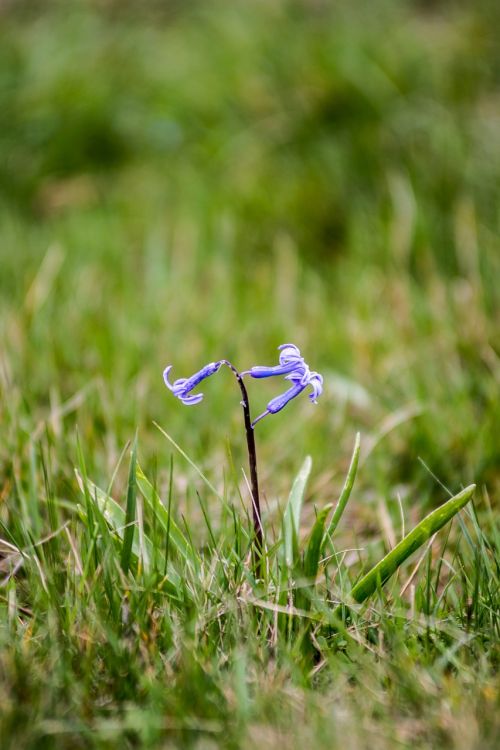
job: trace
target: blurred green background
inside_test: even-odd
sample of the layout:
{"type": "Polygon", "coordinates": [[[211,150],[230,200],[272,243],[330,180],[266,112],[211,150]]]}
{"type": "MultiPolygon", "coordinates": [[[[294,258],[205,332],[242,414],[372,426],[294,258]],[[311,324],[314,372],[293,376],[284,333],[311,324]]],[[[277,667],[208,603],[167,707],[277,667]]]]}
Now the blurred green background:
{"type": "MultiPolygon", "coordinates": [[[[444,496],[431,471],[453,492],[472,480],[491,495],[499,488],[500,274],[499,202],[500,170],[500,5],[496,2],[325,2],[321,0],[173,2],[1,2],[0,6],[0,301],[1,475],[6,479],[29,462],[29,444],[42,438],[50,443],[55,482],[61,496],[74,496],[75,426],[79,429],[92,477],[105,486],[127,440],[139,426],[141,462],[163,472],[171,449],[151,423],[157,420],[218,483],[228,468],[228,444],[239,467],[244,460],[238,390],[226,372],[206,383],[204,404],[187,410],[163,388],[162,369],[171,362],[175,378],[189,375],[207,362],[226,356],[241,368],[275,362],[278,343],[298,343],[312,368],[325,373],[325,394],[316,408],[305,398],[259,424],[258,441],[265,494],[283,496],[306,452],[314,455],[315,495],[325,501],[335,498],[357,429],[362,431],[364,462],[359,480],[368,510],[378,492],[397,513],[396,495],[432,504],[444,496]]],[[[265,382],[251,385],[256,414],[281,385],[265,382]]]]}

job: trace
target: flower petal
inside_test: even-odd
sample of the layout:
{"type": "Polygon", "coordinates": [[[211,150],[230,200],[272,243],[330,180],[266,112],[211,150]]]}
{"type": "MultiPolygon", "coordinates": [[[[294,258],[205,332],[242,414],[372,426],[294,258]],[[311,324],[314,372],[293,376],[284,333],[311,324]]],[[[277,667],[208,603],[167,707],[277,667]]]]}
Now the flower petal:
{"type": "Polygon", "coordinates": [[[323,378],[320,374],[316,372],[312,372],[310,376],[308,384],[312,387],[312,391],[309,395],[310,400],[314,403],[317,403],[317,398],[322,394],[323,390],[323,378]]]}
{"type": "Polygon", "coordinates": [[[242,373],[242,376],[249,375],[255,378],[264,378],[282,375],[287,375],[297,369],[308,369],[300,353],[300,351],[294,344],[284,344],[277,347],[280,352],[279,358],[280,364],[275,366],[254,366],[249,370],[242,373]]]}
{"type": "Polygon", "coordinates": [[[188,395],[197,385],[205,379],[218,371],[222,365],[222,361],[210,363],[189,378],[182,378],[178,379],[172,384],[169,379],[169,374],[172,367],[171,365],[165,368],[163,375],[165,384],[173,393],[177,397],[186,405],[194,405],[200,402],[203,398],[203,394],[188,395]]]}
{"type": "Polygon", "coordinates": [[[254,378],[264,378],[287,374],[293,371],[296,366],[293,362],[288,363],[288,364],[269,367],[263,366],[254,366],[249,370],[241,373],[242,376],[249,375],[254,378]]]}
{"type": "Polygon", "coordinates": [[[284,344],[277,347],[280,352],[279,359],[281,364],[285,364],[292,361],[304,361],[297,346],[290,344],[284,344]]]}
{"type": "Polygon", "coordinates": [[[171,390],[173,390],[173,385],[170,383],[169,378],[169,373],[173,366],[169,365],[164,369],[163,376],[164,381],[166,386],[171,390]]]}
{"type": "Polygon", "coordinates": [[[278,412],[285,407],[287,403],[303,391],[305,386],[297,382],[292,385],[287,391],[272,399],[267,405],[267,409],[270,413],[274,414],[278,412]]]}
{"type": "Polygon", "coordinates": [[[189,405],[194,405],[202,401],[203,399],[203,394],[194,394],[196,395],[179,396],[180,400],[186,405],[191,406],[189,405]]]}

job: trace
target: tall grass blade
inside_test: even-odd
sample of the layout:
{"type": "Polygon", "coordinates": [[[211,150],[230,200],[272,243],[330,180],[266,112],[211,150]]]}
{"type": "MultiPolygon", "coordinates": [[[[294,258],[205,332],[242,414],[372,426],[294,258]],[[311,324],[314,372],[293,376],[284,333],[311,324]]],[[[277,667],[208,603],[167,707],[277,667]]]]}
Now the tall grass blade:
{"type": "MultiPolygon", "coordinates": [[[[165,550],[164,573],[165,578],[168,571],[168,567],[170,547],[171,512],[173,489],[173,456],[171,453],[170,460],[169,487],[168,494],[168,502],[167,511],[168,515],[167,520],[167,524],[165,540],[165,550]]],[[[159,498],[154,486],[152,486],[154,496],[159,498]]],[[[155,517],[158,521],[158,516],[155,512],[155,517]]]]}
{"type": "Polygon", "coordinates": [[[215,488],[208,478],[207,478],[196,464],[165,430],[157,423],[153,421],[153,423],[162,434],[176,449],[196,472],[211,491],[223,502],[223,499],[219,492],[215,488]]]}
{"type": "Polygon", "coordinates": [[[132,447],[128,478],[126,511],[121,560],[121,567],[126,574],[130,566],[135,530],[137,495],[136,465],[137,445],[137,436],[132,447]]]}
{"type": "Polygon", "coordinates": [[[312,463],[311,457],[307,456],[293,483],[284,513],[283,520],[283,540],[284,558],[287,565],[290,569],[299,558],[298,536],[301,512],[306,485],[311,471],[312,463]]]}
{"type": "Polygon", "coordinates": [[[327,530],[323,538],[321,548],[323,549],[328,541],[334,533],[343,514],[351,494],[355,479],[359,462],[360,448],[360,434],[359,431],[356,435],[355,443],[350,464],[343,488],[327,530]]]}
{"type": "Polygon", "coordinates": [[[38,536],[42,524],[40,514],[37,492],[37,463],[35,443],[30,440],[29,453],[29,490],[28,494],[31,528],[35,536],[38,536]]]}
{"type": "MultiPolygon", "coordinates": [[[[158,494],[145,475],[138,464],[136,474],[138,487],[147,505],[155,516],[159,525],[167,536],[168,540],[168,545],[174,547],[180,556],[186,560],[192,560],[193,556],[193,549],[180,528],[171,517],[171,513],[163,504],[158,494]]],[[[171,502],[171,489],[169,495],[169,506],[171,502]]]]}
{"type": "Polygon", "coordinates": [[[95,534],[94,523],[94,517],[92,499],[87,473],[85,460],[80,440],[79,434],[77,429],[76,442],[78,459],[79,469],[75,469],[76,478],[85,500],[86,517],[87,523],[87,528],[90,538],[93,538],[95,534]]]}

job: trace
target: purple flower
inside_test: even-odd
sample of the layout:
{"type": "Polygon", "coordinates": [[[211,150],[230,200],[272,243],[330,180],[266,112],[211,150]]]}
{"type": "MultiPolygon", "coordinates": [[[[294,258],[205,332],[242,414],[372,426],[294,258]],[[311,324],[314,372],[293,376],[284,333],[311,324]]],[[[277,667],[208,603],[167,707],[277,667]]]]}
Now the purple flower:
{"type": "Polygon", "coordinates": [[[163,376],[165,384],[172,392],[177,397],[186,405],[195,405],[202,401],[204,394],[188,395],[198,384],[218,371],[222,365],[223,361],[211,362],[189,378],[185,378],[177,379],[172,385],[169,380],[169,375],[172,365],[167,366],[164,371],[163,376]]]}
{"type": "Polygon", "coordinates": [[[309,386],[313,389],[308,398],[315,404],[323,389],[323,378],[319,373],[311,371],[301,355],[299,350],[294,344],[284,344],[279,347],[279,365],[269,367],[265,366],[255,366],[241,374],[226,360],[222,360],[208,364],[189,378],[178,379],[172,384],[169,379],[172,364],[165,368],[163,375],[166,386],[186,405],[194,405],[200,403],[203,398],[203,394],[190,395],[192,391],[205,379],[216,373],[224,363],[228,365],[242,383],[241,379],[245,374],[258,379],[276,376],[282,376],[292,384],[285,392],[274,398],[268,403],[266,411],[252,422],[252,427],[267,414],[275,414],[285,407],[287,403],[298,395],[309,386]]]}
{"type": "Polygon", "coordinates": [[[261,366],[254,366],[249,370],[242,373],[243,376],[248,374],[255,378],[263,378],[281,375],[285,375],[294,371],[298,371],[307,367],[301,354],[299,349],[293,344],[285,344],[278,347],[280,353],[279,357],[280,365],[271,367],[261,366]]]}
{"type": "Polygon", "coordinates": [[[252,426],[268,414],[275,414],[285,407],[287,403],[301,393],[306,387],[311,386],[312,391],[308,396],[314,404],[323,391],[323,378],[319,373],[311,371],[301,355],[299,350],[294,344],[284,344],[279,347],[280,355],[280,365],[272,367],[255,366],[242,375],[248,374],[255,378],[262,378],[285,374],[285,379],[291,381],[292,385],[288,390],[271,400],[268,404],[265,412],[253,421],[252,426]]]}

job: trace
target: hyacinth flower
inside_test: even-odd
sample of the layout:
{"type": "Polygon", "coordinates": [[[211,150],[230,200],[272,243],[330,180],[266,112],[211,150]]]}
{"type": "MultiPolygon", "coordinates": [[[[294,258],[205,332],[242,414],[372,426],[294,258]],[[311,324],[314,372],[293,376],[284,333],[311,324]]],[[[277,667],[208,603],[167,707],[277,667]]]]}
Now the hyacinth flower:
{"type": "Polygon", "coordinates": [[[254,366],[249,370],[242,373],[242,377],[248,374],[255,378],[265,378],[273,376],[284,375],[307,368],[298,348],[292,344],[284,344],[278,347],[278,351],[280,351],[279,360],[280,364],[272,367],[262,366],[254,366]]]}
{"type": "Polygon", "coordinates": [[[185,378],[177,379],[172,385],[169,380],[169,375],[172,365],[166,367],[163,373],[164,383],[172,392],[179,399],[186,405],[194,405],[200,403],[203,398],[203,394],[189,395],[192,390],[199,385],[200,382],[214,374],[219,370],[224,361],[210,363],[189,378],[185,378]]]}
{"type": "Polygon", "coordinates": [[[272,367],[260,366],[255,366],[241,375],[249,375],[255,378],[266,378],[284,374],[286,380],[291,381],[292,385],[287,391],[272,399],[268,404],[266,410],[252,422],[252,427],[265,416],[269,414],[275,414],[285,407],[287,403],[301,393],[306,387],[311,386],[312,390],[309,396],[312,403],[316,403],[323,390],[323,379],[320,374],[311,370],[302,357],[298,348],[292,344],[285,344],[278,347],[280,354],[279,358],[280,364],[272,367]]]}
{"type": "Polygon", "coordinates": [[[183,403],[189,406],[199,404],[203,398],[203,393],[192,394],[193,390],[204,380],[219,371],[222,365],[226,365],[234,374],[240,387],[249,461],[255,540],[254,558],[259,569],[262,558],[263,533],[261,519],[254,428],[255,424],[268,414],[274,414],[284,409],[285,405],[309,386],[313,389],[309,396],[314,403],[321,394],[323,387],[322,375],[311,371],[301,355],[299,350],[294,344],[284,344],[279,347],[279,365],[270,367],[256,366],[247,371],[240,373],[227,359],[209,363],[189,378],[180,378],[171,383],[170,378],[171,365],[166,367],[163,374],[165,385],[183,403]],[[243,378],[246,374],[256,379],[280,376],[291,382],[291,386],[282,394],[272,399],[268,404],[265,412],[252,422],[247,390],[243,378]]]}

